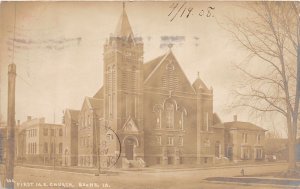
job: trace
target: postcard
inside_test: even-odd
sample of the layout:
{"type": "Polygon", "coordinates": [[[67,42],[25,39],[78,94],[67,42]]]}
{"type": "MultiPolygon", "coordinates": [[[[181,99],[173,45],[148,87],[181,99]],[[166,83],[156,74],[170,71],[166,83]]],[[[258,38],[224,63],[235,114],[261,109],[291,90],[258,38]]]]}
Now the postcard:
{"type": "Polygon", "coordinates": [[[51,189],[76,188],[146,189],[253,188],[300,188],[300,131],[299,127],[300,69],[300,2],[285,2],[258,1],[254,2],[200,1],[7,1],[1,1],[0,7],[0,188],[13,189],[51,189]]]}

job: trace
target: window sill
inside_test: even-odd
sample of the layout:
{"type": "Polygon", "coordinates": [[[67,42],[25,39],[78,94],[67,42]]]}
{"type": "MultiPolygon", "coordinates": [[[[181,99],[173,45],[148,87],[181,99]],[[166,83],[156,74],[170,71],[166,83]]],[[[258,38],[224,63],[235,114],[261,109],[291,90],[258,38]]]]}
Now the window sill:
{"type": "Polygon", "coordinates": [[[175,129],[173,128],[174,129],[169,128],[154,128],[155,131],[166,131],[179,132],[187,132],[184,130],[179,129],[175,129]]]}

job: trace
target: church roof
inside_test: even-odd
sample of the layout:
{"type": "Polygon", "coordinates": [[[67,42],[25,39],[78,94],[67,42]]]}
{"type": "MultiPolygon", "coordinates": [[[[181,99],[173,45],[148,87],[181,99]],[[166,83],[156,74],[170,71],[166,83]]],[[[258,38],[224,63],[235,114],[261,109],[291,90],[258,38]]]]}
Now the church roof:
{"type": "Polygon", "coordinates": [[[154,68],[158,65],[165,56],[166,55],[161,55],[163,56],[160,56],[154,59],[149,61],[143,65],[144,76],[144,80],[149,76],[152,71],[153,73],[154,68]]]}
{"type": "Polygon", "coordinates": [[[93,111],[98,115],[96,116],[102,117],[103,115],[103,99],[101,99],[90,97],[86,97],[84,103],[86,103],[87,104],[89,108],[93,109],[93,111]]]}
{"type": "Polygon", "coordinates": [[[102,99],[103,99],[104,95],[104,92],[103,85],[96,93],[93,97],[93,98],[102,99]]]}
{"type": "MultiPolygon", "coordinates": [[[[168,51],[168,52],[162,55],[143,64],[143,70],[144,82],[150,78],[157,70],[164,61],[164,60],[170,56],[171,56],[174,58],[175,58],[171,50],[168,51]]],[[[202,88],[208,90],[208,89],[204,82],[201,80],[199,76],[198,77],[195,81],[192,86],[191,86],[190,82],[189,85],[191,88],[192,91],[202,88]]],[[[94,98],[99,99],[103,99],[104,97],[104,87],[102,86],[96,93],[93,97],[94,98]]],[[[188,82],[189,82],[186,76],[185,74],[184,76],[188,82]]]]}
{"type": "Polygon", "coordinates": [[[158,68],[164,61],[169,55],[173,55],[174,58],[174,56],[171,50],[170,50],[165,54],[160,56],[155,59],[154,58],[151,62],[150,60],[149,62],[144,64],[144,70],[147,69],[147,76],[144,72],[144,82],[149,78],[151,74],[155,73],[158,68]],[[146,64],[146,68],[145,66],[146,64]]]}
{"type": "Polygon", "coordinates": [[[123,3],[123,10],[120,18],[115,31],[114,35],[117,37],[127,37],[131,35],[133,36],[133,34],[129,21],[124,5],[123,3]]]}

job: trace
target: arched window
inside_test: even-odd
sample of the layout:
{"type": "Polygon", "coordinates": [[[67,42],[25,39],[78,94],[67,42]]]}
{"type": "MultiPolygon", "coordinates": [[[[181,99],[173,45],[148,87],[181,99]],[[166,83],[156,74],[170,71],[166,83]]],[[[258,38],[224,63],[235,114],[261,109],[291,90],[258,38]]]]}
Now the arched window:
{"type": "Polygon", "coordinates": [[[63,144],[61,143],[59,143],[59,154],[62,154],[63,148],[63,144]]]}
{"type": "Polygon", "coordinates": [[[161,128],[162,116],[162,112],[163,110],[161,105],[157,104],[153,107],[153,111],[155,114],[155,119],[156,117],[155,123],[154,129],[155,127],[155,129],[159,129],[161,128]]]}
{"type": "Polygon", "coordinates": [[[108,95],[109,101],[108,100],[109,106],[108,104],[109,111],[109,116],[112,117],[112,95],[110,94],[108,95]]]}
{"type": "Polygon", "coordinates": [[[107,106],[108,110],[109,116],[112,117],[112,106],[113,108],[112,102],[113,104],[112,100],[113,86],[114,79],[113,77],[115,74],[115,69],[114,64],[112,67],[110,66],[107,67],[107,71],[106,88],[107,91],[106,91],[108,95],[108,108],[107,106]]]}
{"type": "Polygon", "coordinates": [[[185,121],[184,123],[184,118],[187,114],[186,109],[185,108],[181,108],[181,116],[179,122],[179,128],[180,130],[184,130],[184,125],[185,121]]]}
{"type": "Polygon", "coordinates": [[[169,128],[174,128],[174,105],[170,103],[166,103],[165,105],[166,111],[166,127],[169,128]]]}
{"type": "Polygon", "coordinates": [[[110,114],[112,118],[114,115],[113,111],[114,113],[115,100],[115,95],[116,79],[116,66],[114,65],[112,65],[112,71],[111,76],[112,80],[111,85],[111,105],[110,110],[111,110],[110,114]]]}

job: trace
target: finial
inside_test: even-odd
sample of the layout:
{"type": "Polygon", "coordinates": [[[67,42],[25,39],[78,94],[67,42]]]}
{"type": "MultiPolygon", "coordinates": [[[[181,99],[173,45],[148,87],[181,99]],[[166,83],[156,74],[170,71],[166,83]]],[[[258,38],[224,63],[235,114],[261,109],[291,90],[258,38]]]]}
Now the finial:
{"type": "Polygon", "coordinates": [[[200,78],[200,72],[198,70],[197,75],[197,77],[200,78]]]}
{"type": "Polygon", "coordinates": [[[125,9],[125,1],[123,1],[123,12],[125,9]]]}
{"type": "Polygon", "coordinates": [[[173,46],[172,42],[171,44],[170,42],[168,45],[169,50],[171,50],[173,46]]]}

